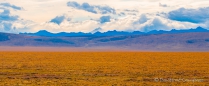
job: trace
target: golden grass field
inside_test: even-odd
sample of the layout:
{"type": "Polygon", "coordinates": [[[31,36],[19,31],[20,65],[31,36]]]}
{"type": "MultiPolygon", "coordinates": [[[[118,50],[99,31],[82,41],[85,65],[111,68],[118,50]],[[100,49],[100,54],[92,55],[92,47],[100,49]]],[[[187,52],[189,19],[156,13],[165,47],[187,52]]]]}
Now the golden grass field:
{"type": "Polygon", "coordinates": [[[205,52],[0,52],[0,86],[35,86],[39,85],[44,86],[100,86],[138,86],[156,85],[161,86],[173,86],[177,85],[186,86],[205,86],[209,85],[209,53],[205,52]]]}

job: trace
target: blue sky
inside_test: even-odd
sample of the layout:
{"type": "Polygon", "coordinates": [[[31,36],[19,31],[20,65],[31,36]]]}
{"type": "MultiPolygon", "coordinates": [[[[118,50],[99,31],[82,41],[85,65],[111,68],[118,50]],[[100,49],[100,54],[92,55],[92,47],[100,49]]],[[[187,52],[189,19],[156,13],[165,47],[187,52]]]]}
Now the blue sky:
{"type": "Polygon", "coordinates": [[[36,32],[40,30],[45,30],[56,33],[61,32],[93,32],[96,30],[94,29],[104,32],[111,30],[126,31],[140,31],[147,32],[153,30],[161,30],[182,29],[186,29],[195,28],[199,26],[209,29],[209,1],[207,0],[161,0],[106,0],[102,1],[98,0],[78,0],[74,1],[70,0],[12,0],[0,0],[0,31],[3,32],[15,33],[24,32],[36,32]]]}

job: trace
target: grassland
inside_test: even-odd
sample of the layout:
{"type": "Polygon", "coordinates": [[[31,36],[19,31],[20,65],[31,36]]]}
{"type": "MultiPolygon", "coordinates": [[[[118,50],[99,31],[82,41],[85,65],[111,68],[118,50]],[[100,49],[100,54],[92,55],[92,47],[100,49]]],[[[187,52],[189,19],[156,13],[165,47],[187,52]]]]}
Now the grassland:
{"type": "Polygon", "coordinates": [[[180,85],[184,86],[191,85],[204,86],[209,85],[209,53],[197,52],[0,52],[0,86],[35,86],[39,85],[46,86],[81,86],[85,85],[96,86],[100,85],[119,86],[137,86],[158,85],[162,86],[167,85],[173,86],[174,85],[180,85]]]}

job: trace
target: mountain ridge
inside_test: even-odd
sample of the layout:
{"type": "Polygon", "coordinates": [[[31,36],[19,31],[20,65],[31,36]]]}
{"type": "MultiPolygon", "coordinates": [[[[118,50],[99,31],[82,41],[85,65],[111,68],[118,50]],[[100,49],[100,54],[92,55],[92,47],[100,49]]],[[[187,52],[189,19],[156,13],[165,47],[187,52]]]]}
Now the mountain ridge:
{"type": "Polygon", "coordinates": [[[178,30],[173,29],[169,31],[160,30],[156,31],[158,30],[153,30],[149,32],[145,32],[135,31],[131,32],[121,31],[116,31],[116,30],[104,32],[103,33],[98,31],[94,33],[89,32],[91,33],[75,32],[69,32],[71,33],[64,32],[56,33],[52,33],[46,30],[41,30],[35,33],[18,33],[20,34],[34,36],[42,36],[57,37],[61,36],[74,37],[81,36],[79,37],[92,36],[110,36],[125,35],[142,35],[157,34],[167,34],[180,33],[184,33],[199,32],[209,32],[209,30],[205,29],[201,27],[197,27],[196,29],[192,29],[178,30]]]}

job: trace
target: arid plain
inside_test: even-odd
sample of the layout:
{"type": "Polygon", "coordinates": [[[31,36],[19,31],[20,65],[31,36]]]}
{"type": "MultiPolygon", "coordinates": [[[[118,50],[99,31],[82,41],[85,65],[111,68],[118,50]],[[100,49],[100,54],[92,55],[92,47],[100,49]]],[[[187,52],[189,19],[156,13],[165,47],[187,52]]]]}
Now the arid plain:
{"type": "Polygon", "coordinates": [[[0,55],[0,70],[0,86],[34,86],[38,85],[47,86],[75,86],[92,85],[99,86],[97,85],[120,86],[130,86],[163,85],[183,85],[181,86],[193,85],[204,86],[209,85],[209,69],[208,71],[209,63],[209,52],[158,52],[136,51],[117,51],[91,50],[89,53],[87,50],[83,50],[81,53],[78,48],[78,50],[74,52],[70,51],[66,52],[49,51],[45,52],[37,52],[36,50],[30,51],[32,50],[18,52],[14,50],[6,51],[1,50],[0,55]]]}

